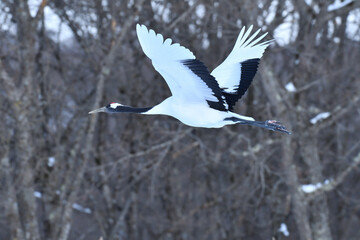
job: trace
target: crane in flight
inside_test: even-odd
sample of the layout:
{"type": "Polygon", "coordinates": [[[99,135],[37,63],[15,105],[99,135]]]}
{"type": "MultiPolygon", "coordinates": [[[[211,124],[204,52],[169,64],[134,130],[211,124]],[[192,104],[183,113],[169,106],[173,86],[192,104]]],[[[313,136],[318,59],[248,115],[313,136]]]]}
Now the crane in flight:
{"type": "Polygon", "coordinates": [[[291,134],[281,123],[275,120],[257,121],[251,117],[243,116],[233,112],[233,108],[237,101],[242,97],[249,87],[255,75],[262,55],[265,50],[272,40],[260,42],[266,35],[266,33],[257,38],[255,37],[260,33],[260,29],[250,36],[252,29],[252,25],[246,32],[244,26],[241,30],[235,44],[234,48],[226,59],[210,73],[207,68],[201,61],[197,60],[192,52],[188,49],[176,43],[172,44],[172,40],[168,37],[165,41],[161,34],[156,34],[153,29],[148,30],[146,26],[137,24],[136,29],[138,38],[141,46],[146,56],[151,59],[153,66],[161,75],[165,80],[170,89],[172,95],[157,105],[152,107],[136,108],[113,102],[104,107],[88,112],[92,114],[100,112],[113,113],[134,113],[150,115],[155,114],[161,114],[171,116],[185,124],[193,127],[218,128],[232,124],[236,124],[251,125],[275,131],[291,134]]]}

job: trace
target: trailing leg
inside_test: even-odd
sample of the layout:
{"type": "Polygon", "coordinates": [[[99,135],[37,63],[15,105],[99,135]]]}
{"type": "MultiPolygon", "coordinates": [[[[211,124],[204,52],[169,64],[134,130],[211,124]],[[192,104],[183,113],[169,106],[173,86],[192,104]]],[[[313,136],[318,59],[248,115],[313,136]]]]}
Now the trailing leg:
{"type": "Polygon", "coordinates": [[[274,131],[282,132],[290,135],[291,134],[282,123],[275,120],[259,121],[250,121],[235,117],[232,117],[224,119],[226,120],[236,122],[236,123],[244,125],[250,125],[259,127],[267,129],[274,131]]]}
{"type": "Polygon", "coordinates": [[[267,120],[265,121],[240,121],[239,124],[242,124],[251,125],[263,128],[269,129],[269,130],[282,132],[290,135],[291,134],[282,123],[275,120],[267,120]]]}

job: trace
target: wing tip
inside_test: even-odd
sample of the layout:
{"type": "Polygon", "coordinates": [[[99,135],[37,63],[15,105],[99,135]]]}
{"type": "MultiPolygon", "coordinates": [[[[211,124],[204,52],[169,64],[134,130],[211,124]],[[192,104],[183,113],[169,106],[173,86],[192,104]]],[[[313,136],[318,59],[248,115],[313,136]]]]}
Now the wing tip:
{"type": "Polygon", "coordinates": [[[164,39],[163,35],[159,33],[156,33],[153,29],[149,29],[144,25],[138,23],[136,26],[136,29],[139,41],[144,53],[151,59],[159,57],[154,54],[156,51],[158,56],[160,51],[170,59],[174,60],[183,59],[196,59],[195,55],[188,49],[178,43],[173,43],[171,38],[164,39]],[[177,53],[181,56],[176,56],[177,53]],[[173,56],[168,55],[172,53],[173,56]]]}
{"type": "Polygon", "coordinates": [[[136,26],[136,31],[138,36],[142,34],[144,31],[145,30],[147,30],[146,26],[145,26],[141,24],[137,23],[136,26]]]}

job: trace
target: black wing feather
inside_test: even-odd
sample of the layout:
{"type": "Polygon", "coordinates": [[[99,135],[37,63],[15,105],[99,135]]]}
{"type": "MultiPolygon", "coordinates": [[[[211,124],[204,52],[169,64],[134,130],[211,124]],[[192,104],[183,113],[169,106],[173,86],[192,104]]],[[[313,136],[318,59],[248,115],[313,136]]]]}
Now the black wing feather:
{"type": "Polygon", "coordinates": [[[218,100],[217,102],[207,100],[208,105],[212,108],[216,109],[220,111],[227,111],[227,107],[226,109],[222,91],[219,86],[218,82],[216,80],[209,72],[206,66],[200,61],[196,59],[188,59],[186,60],[182,60],[181,63],[185,65],[187,67],[203,81],[206,83],[207,87],[208,87],[212,90],[213,94],[218,100]]]}
{"type": "Polygon", "coordinates": [[[253,58],[255,59],[250,59],[243,62],[239,63],[241,66],[240,82],[238,88],[236,88],[234,93],[230,93],[226,92],[226,89],[223,89],[222,92],[223,96],[224,96],[229,107],[229,110],[232,111],[234,106],[239,99],[243,96],[251,84],[254,77],[257,71],[260,60],[259,58],[253,58]]]}

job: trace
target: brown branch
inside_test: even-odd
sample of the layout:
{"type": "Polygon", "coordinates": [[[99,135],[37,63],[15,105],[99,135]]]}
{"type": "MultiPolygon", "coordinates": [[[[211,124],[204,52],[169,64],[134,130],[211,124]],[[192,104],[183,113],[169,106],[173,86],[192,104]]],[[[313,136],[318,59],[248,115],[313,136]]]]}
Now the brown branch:
{"type": "Polygon", "coordinates": [[[126,216],[129,210],[134,197],[133,196],[129,196],[124,206],[122,211],[119,215],[116,221],[114,226],[113,227],[110,232],[109,238],[107,239],[118,239],[115,237],[118,232],[120,227],[124,225],[125,216],[126,216]]]}
{"type": "Polygon", "coordinates": [[[129,154],[125,156],[114,162],[109,163],[101,165],[101,166],[94,167],[88,170],[89,171],[97,171],[101,168],[102,168],[115,165],[118,164],[120,164],[129,159],[143,156],[155,151],[172,145],[180,140],[190,133],[192,131],[191,127],[180,134],[178,134],[173,138],[172,139],[167,141],[153,146],[148,149],[144,150],[145,151],[140,151],[134,154],[129,154]]]}
{"type": "Polygon", "coordinates": [[[317,124],[312,125],[309,129],[310,132],[319,131],[335,123],[340,119],[350,112],[353,108],[358,106],[360,101],[360,96],[356,95],[354,97],[345,104],[336,106],[332,112],[331,113],[329,118],[325,119],[319,123],[317,124]]]}
{"type": "Polygon", "coordinates": [[[20,93],[18,88],[15,85],[14,81],[9,75],[5,69],[5,68],[1,59],[0,57],[0,80],[3,80],[3,85],[7,93],[7,95],[11,103],[15,104],[19,104],[20,98],[21,93],[20,93]]]}
{"type": "Polygon", "coordinates": [[[345,6],[335,10],[328,12],[327,13],[327,17],[326,15],[325,21],[329,21],[329,20],[347,13],[357,8],[360,8],[360,1],[356,0],[354,0],[345,6]]]}
{"type": "Polygon", "coordinates": [[[16,160],[19,165],[17,169],[14,169],[14,177],[20,179],[17,188],[20,190],[17,196],[19,210],[23,223],[23,231],[30,239],[40,239],[38,221],[36,217],[36,204],[34,194],[34,181],[33,170],[31,167],[30,161],[34,155],[34,147],[31,143],[31,133],[32,127],[30,121],[30,108],[26,107],[30,104],[26,100],[28,96],[21,97],[20,89],[16,87],[14,81],[6,71],[0,58],[0,77],[3,81],[9,99],[12,103],[12,107],[14,111],[14,115],[17,123],[18,133],[16,134],[17,146],[16,160]]]}
{"type": "Polygon", "coordinates": [[[323,193],[332,191],[338,187],[352,171],[356,169],[360,164],[360,151],[353,159],[352,163],[343,171],[333,180],[329,181],[329,183],[325,184],[322,185],[312,192],[307,195],[306,196],[308,200],[311,200],[323,193]]]}
{"type": "Polygon", "coordinates": [[[188,10],[184,12],[176,19],[172,22],[168,28],[170,30],[174,28],[177,24],[185,19],[195,8],[200,2],[199,0],[194,3],[193,4],[188,10]]]}
{"type": "MultiPolygon", "coordinates": [[[[292,198],[293,209],[296,221],[297,228],[300,234],[300,239],[305,240],[312,239],[311,234],[312,233],[309,220],[308,206],[304,200],[304,196],[298,189],[299,184],[299,180],[297,175],[296,166],[293,161],[294,155],[295,154],[292,145],[293,138],[285,137],[283,140],[283,152],[282,163],[284,171],[286,181],[289,188],[292,198]]],[[[280,85],[271,68],[268,64],[263,62],[261,70],[262,79],[267,96],[277,115],[279,115],[282,117],[282,121],[289,119],[289,115],[286,110],[291,109],[296,109],[290,101],[286,103],[282,100],[284,95],[284,91],[280,87],[280,85]]]]}
{"type": "Polygon", "coordinates": [[[6,197],[7,199],[5,204],[7,219],[10,226],[10,231],[11,231],[10,235],[12,239],[24,239],[24,233],[20,226],[21,226],[20,216],[19,215],[18,200],[16,195],[16,191],[13,184],[14,180],[11,175],[12,170],[10,164],[8,153],[8,147],[6,147],[6,153],[2,158],[0,164],[3,174],[2,174],[5,179],[4,187],[7,192],[6,197]]]}
{"type": "MultiPolygon", "coordinates": [[[[64,208],[64,213],[62,219],[63,228],[62,228],[58,238],[61,240],[66,240],[69,234],[71,226],[71,218],[73,210],[72,205],[75,201],[77,197],[89,159],[92,152],[92,144],[95,132],[95,127],[98,119],[98,115],[96,114],[90,117],[89,128],[87,132],[86,143],[82,154],[83,156],[83,161],[81,166],[77,174],[73,183],[73,189],[64,208]]],[[[93,109],[98,108],[103,97],[105,80],[107,79],[110,74],[111,68],[112,65],[116,56],[116,52],[120,47],[127,34],[130,27],[133,23],[135,18],[140,11],[145,0],[140,0],[137,5],[137,14],[132,15],[124,24],[121,32],[115,43],[111,48],[108,54],[104,60],[98,79],[97,89],[93,109]]]]}
{"type": "Polygon", "coordinates": [[[34,18],[33,17],[33,21],[35,21],[36,26],[37,24],[40,20],[43,15],[44,11],[44,7],[45,8],[47,4],[47,0],[42,0],[42,2],[40,4],[36,14],[34,18]]]}

